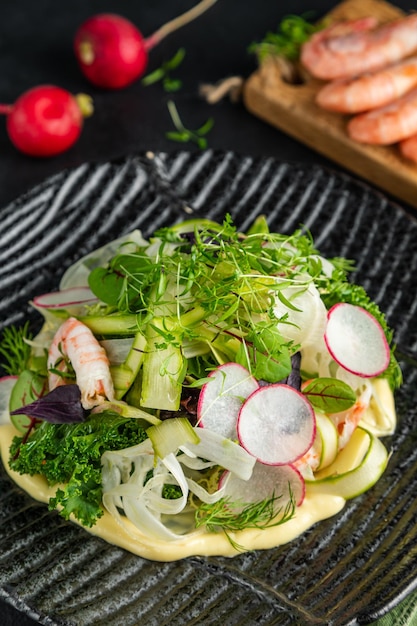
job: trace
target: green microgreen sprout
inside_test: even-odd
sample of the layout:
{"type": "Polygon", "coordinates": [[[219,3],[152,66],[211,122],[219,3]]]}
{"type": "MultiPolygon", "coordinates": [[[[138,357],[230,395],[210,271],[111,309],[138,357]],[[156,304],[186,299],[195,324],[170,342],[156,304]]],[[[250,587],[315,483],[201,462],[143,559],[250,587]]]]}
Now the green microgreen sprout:
{"type": "Polygon", "coordinates": [[[31,347],[28,342],[32,339],[32,335],[29,330],[29,323],[27,322],[21,327],[11,326],[4,329],[0,345],[0,354],[4,360],[1,364],[2,369],[9,375],[19,375],[27,366],[30,357],[31,347]]]}
{"type": "Polygon", "coordinates": [[[200,149],[204,149],[207,148],[207,141],[206,136],[212,128],[214,124],[214,120],[210,118],[199,128],[196,130],[187,129],[184,125],[180,117],[176,105],[171,99],[167,104],[171,119],[176,129],[175,131],[170,131],[165,134],[168,139],[182,143],[193,142],[197,144],[200,149]]]}
{"type": "Polygon", "coordinates": [[[182,81],[171,76],[171,72],[176,69],[182,62],[185,56],[185,48],[180,48],[172,58],[165,62],[158,68],[143,78],[141,82],[144,86],[148,86],[160,81],[162,81],[163,89],[167,92],[174,92],[179,90],[182,86],[182,81]]]}

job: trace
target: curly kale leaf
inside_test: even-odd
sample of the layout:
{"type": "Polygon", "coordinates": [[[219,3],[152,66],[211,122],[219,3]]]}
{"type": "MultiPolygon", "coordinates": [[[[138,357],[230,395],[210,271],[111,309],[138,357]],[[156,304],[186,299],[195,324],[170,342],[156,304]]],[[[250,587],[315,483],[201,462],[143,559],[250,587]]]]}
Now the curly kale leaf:
{"type": "Polygon", "coordinates": [[[90,416],[85,422],[73,424],[59,424],[42,422],[24,442],[24,437],[15,437],[10,448],[10,467],[19,473],[33,475],[42,474],[51,486],[59,484],[55,496],[50,499],[49,505],[50,509],[61,508],[60,514],[67,519],[72,515],[84,525],[91,527],[102,514],[101,455],[107,450],[118,450],[134,445],[146,439],[146,433],[137,420],[123,417],[118,414],[109,411],[90,416]]]}

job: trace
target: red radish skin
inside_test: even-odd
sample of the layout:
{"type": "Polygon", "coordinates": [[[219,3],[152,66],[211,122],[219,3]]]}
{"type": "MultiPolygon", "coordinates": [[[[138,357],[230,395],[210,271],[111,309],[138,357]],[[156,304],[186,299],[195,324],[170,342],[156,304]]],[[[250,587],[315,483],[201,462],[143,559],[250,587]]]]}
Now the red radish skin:
{"type": "Polygon", "coordinates": [[[84,96],[85,100],[79,99],[64,89],[51,85],[40,85],[29,90],[20,96],[13,105],[2,106],[2,112],[7,113],[7,130],[10,140],[18,150],[30,156],[41,157],[51,157],[68,150],[79,138],[83,125],[83,115],[92,113],[89,111],[83,111],[83,104],[88,102],[88,96],[84,96]]]}
{"type": "Polygon", "coordinates": [[[102,14],[91,17],[77,31],[74,44],[76,56],[80,67],[85,77],[93,84],[101,88],[114,89],[121,89],[132,83],[144,73],[148,63],[148,54],[144,38],[139,31],[129,20],[114,14],[102,14]]]}
{"type": "Polygon", "coordinates": [[[344,369],[355,375],[365,378],[377,376],[386,370],[390,361],[390,349],[384,331],[376,318],[362,307],[346,303],[338,303],[329,310],[327,316],[327,324],[324,336],[326,346],[332,358],[344,369]]]}
{"type": "Polygon", "coordinates": [[[148,63],[148,52],[169,34],[199,16],[217,1],[215,0],[203,0],[194,7],[182,15],[164,25],[149,37],[145,38],[137,27],[125,17],[111,13],[98,14],[87,19],[77,30],[74,40],[74,51],[80,68],[85,77],[94,85],[101,88],[117,90],[129,86],[145,73],[148,63]]]}

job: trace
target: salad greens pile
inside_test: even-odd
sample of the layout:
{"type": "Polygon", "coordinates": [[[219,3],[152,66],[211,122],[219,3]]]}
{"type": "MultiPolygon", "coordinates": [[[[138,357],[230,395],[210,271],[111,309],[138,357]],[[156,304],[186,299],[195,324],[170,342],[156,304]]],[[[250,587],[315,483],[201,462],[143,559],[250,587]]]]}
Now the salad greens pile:
{"type": "MultiPolygon", "coordinates": [[[[40,474],[58,488],[49,508],[59,508],[66,519],[72,514],[84,525],[91,527],[103,513],[102,454],[142,445],[148,438],[151,425],[157,426],[172,418],[185,418],[195,426],[199,391],[219,365],[234,362],[247,369],[253,377],[265,384],[286,381],[294,374],[295,358],[303,346],[284,332],[286,327],[294,326],[288,314],[298,310],[297,300],[289,295],[288,286],[297,286],[297,293],[306,292],[313,283],[327,309],[338,301],[362,306],[378,320],[391,345],[392,333],[377,305],[371,301],[363,288],[349,282],[348,277],[353,265],[341,257],[326,261],[315,248],[311,235],[300,230],[289,236],[270,232],[265,218],[258,218],[246,233],[240,233],[228,215],[221,224],[203,219],[193,220],[157,231],[151,239],[121,243],[118,253],[89,271],[88,285],[98,301],[78,309],[76,316],[102,342],[115,347],[119,357],[110,362],[116,397],[95,410],[72,416],[68,385],[60,386],[59,410],[67,413],[65,423],[59,423],[53,403],[46,405],[47,383],[46,353],[53,329],[75,312],[64,302],[60,308],[44,310],[45,325],[36,339],[27,336],[27,327],[7,331],[0,350],[10,374],[19,375],[21,383],[10,404],[12,419],[22,433],[14,438],[10,453],[10,468],[23,474],[40,474]],[[25,415],[25,406],[36,401],[37,413],[25,415]],[[288,311],[277,318],[278,302],[288,311]]],[[[193,496],[196,527],[204,523],[208,529],[237,528],[270,522],[274,515],[271,498],[231,515],[233,503],[225,498],[212,502],[200,502],[193,496]]],[[[302,366],[298,378],[313,381],[306,389],[307,398],[319,410],[343,411],[355,401],[355,395],[344,381],[321,379],[316,371],[303,371],[302,366]],[[322,391],[331,388],[331,399],[322,391]]],[[[391,346],[390,366],[383,374],[394,390],[401,382],[401,374],[391,346]]],[[[172,501],[182,496],[176,481],[166,480],[161,497],[172,501]]],[[[219,473],[218,464],[203,475],[206,482],[219,473]]],[[[145,480],[154,479],[151,467],[145,480]]],[[[290,518],[291,505],[283,517],[290,518]]]]}

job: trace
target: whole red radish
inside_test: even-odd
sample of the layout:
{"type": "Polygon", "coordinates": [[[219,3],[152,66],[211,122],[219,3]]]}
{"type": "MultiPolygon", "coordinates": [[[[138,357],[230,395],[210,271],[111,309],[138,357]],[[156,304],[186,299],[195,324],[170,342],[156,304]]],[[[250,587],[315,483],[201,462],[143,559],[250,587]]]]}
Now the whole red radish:
{"type": "Polygon", "coordinates": [[[31,156],[44,157],[54,156],[67,150],[79,139],[83,125],[83,116],[91,114],[91,105],[88,96],[83,95],[75,96],[64,89],[51,85],[40,85],[25,92],[11,105],[3,105],[0,110],[7,115],[7,132],[11,141],[19,151],[31,156]]]}
{"type": "Polygon", "coordinates": [[[160,42],[166,36],[197,17],[218,0],[202,0],[197,5],[182,15],[164,25],[149,37],[145,38],[134,24],[122,16],[110,13],[97,14],[88,19],[80,26],[75,35],[74,42],[75,54],[81,70],[86,78],[96,86],[108,89],[119,89],[127,86],[144,74],[148,63],[148,52],[160,42]]]}

